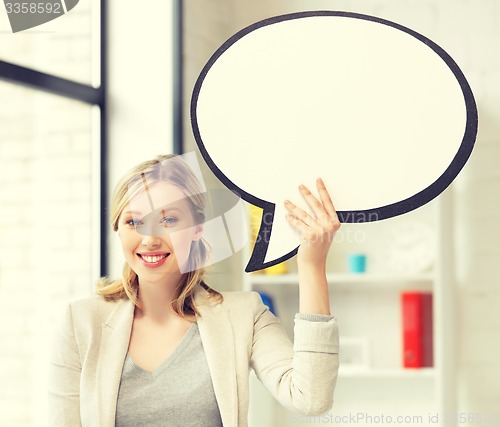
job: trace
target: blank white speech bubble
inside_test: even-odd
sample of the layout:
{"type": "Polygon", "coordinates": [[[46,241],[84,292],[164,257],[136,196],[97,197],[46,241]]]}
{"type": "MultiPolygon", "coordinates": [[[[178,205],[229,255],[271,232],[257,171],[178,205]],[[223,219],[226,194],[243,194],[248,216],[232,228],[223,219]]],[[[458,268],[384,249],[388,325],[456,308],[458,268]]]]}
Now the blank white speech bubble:
{"type": "Polygon", "coordinates": [[[295,254],[301,239],[285,219],[284,199],[289,199],[307,209],[297,190],[299,184],[304,183],[315,193],[315,178],[322,177],[331,194],[341,222],[367,222],[393,217],[420,207],[440,194],[455,178],[471,154],[477,131],[477,111],[472,91],[457,64],[443,49],[425,37],[398,24],[375,17],[346,12],[312,11],[274,17],[254,24],[238,32],[218,49],[203,69],[194,88],[191,106],[192,126],[197,143],[207,164],[224,184],[247,201],[264,209],[264,217],[254,251],[245,271],[253,271],[282,262],[295,254]]]}

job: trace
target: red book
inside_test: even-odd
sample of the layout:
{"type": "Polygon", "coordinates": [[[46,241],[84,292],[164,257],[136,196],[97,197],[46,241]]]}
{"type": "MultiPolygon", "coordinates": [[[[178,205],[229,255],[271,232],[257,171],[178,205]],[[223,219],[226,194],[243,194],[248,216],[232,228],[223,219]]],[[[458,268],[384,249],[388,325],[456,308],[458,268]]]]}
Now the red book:
{"type": "Polygon", "coordinates": [[[403,366],[406,368],[416,368],[429,367],[433,366],[433,332],[432,309],[432,293],[424,292],[402,292],[401,297],[402,318],[403,340],[403,366]]]}

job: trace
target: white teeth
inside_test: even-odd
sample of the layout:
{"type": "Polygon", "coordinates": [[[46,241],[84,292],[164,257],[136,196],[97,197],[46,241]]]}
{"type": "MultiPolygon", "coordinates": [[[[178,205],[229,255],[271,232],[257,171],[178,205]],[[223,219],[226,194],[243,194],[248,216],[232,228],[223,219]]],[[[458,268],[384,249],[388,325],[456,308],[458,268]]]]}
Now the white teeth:
{"type": "Polygon", "coordinates": [[[150,256],[142,255],[142,257],[146,262],[153,263],[157,262],[162,259],[166,257],[166,255],[154,256],[150,256]]]}

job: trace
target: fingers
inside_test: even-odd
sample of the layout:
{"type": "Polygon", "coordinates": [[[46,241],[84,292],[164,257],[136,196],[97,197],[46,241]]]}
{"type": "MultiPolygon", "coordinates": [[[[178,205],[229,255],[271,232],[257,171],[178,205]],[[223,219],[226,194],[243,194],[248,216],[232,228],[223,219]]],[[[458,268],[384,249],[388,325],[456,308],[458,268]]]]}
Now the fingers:
{"type": "Polygon", "coordinates": [[[320,218],[327,213],[326,212],[322,204],[311,192],[306,186],[300,184],[299,190],[308,205],[312,210],[317,218],[320,218]]]}
{"type": "Polygon", "coordinates": [[[315,221],[309,214],[288,200],[285,200],[285,206],[289,212],[287,216],[288,220],[289,219],[293,218],[308,226],[312,226],[315,221]]]}
{"type": "Polygon", "coordinates": [[[304,211],[291,203],[292,202],[286,201],[285,204],[290,212],[286,216],[287,221],[301,234],[303,241],[307,241],[311,240],[315,242],[324,234],[324,230],[317,224],[317,222],[304,211]]]}
{"type": "MultiPolygon", "coordinates": [[[[340,223],[337,214],[330,196],[322,179],[318,178],[316,183],[321,201],[316,198],[306,186],[300,184],[299,190],[306,202],[313,212],[314,217],[298,207],[288,200],[285,201],[285,206],[295,219],[312,228],[317,229],[316,232],[321,228],[323,232],[333,233],[339,229],[340,223]]],[[[295,223],[295,221],[290,221],[291,217],[288,222],[295,223]]]]}
{"type": "Polygon", "coordinates": [[[307,234],[309,231],[310,227],[302,221],[297,218],[290,213],[287,213],[286,217],[287,221],[295,227],[303,236],[307,234]]]}
{"type": "Polygon", "coordinates": [[[337,214],[330,196],[322,179],[318,177],[317,182],[317,188],[324,208],[328,214],[334,218],[338,219],[337,214]]]}
{"type": "Polygon", "coordinates": [[[288,200],[285,200],[285,206],[289,212],[286,217],[289,223],[293,225],[302,235],[306,240],[311,239],[317,240],[318,236],[324,235],[326,231],[327,235],[331,228],[327,225],[325,226],[312,217],[306,212],[288,200]]]}

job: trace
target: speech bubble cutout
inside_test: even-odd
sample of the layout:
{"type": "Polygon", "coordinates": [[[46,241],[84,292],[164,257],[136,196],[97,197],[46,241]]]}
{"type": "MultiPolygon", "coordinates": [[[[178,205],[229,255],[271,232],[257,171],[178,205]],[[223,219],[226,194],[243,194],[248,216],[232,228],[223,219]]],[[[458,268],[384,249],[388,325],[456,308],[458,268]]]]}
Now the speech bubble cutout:
{"type": "Polygon", "coordinates": [[[191,117],[194,136],[207,165],[225,185],[246,200],[264,210],[258,237],[246,271],[253,271],[279,263],[295,255],[301,239],[285,219],[284,199],[289,199],[308,209],[296,189],[301,182],[315,191],[315,177],[322,177],[331,194],[341,222],[364,222],[380,220],[403,214],[424,205],[440,194],[455,178],[471,154],[477,131],[477,111],[472,91],[457,64],[441,47],[422,35],[399,24],[375,17],[346,12],[312,11],[274,17],[254,24],[238,32],[219,48],[204,67],[194,87],[191,105],[191,117]]]}

